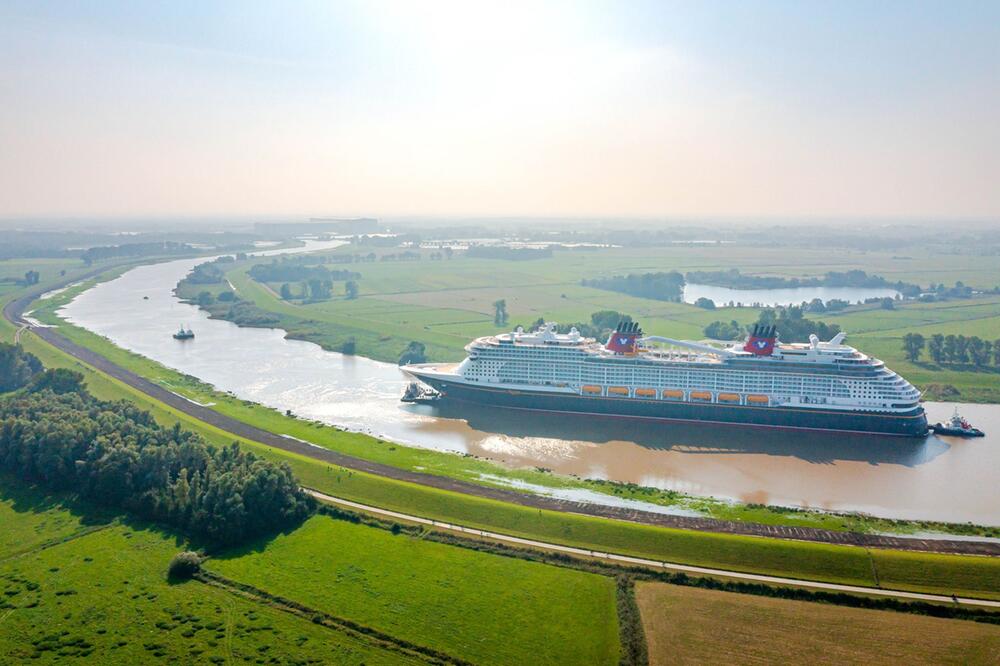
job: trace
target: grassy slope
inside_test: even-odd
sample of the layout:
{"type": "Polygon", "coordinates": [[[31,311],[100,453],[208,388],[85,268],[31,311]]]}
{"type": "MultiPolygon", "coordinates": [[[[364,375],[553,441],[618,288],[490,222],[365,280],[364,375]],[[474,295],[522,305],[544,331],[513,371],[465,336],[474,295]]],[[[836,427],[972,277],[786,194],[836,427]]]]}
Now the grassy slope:
{"type": "Polygon", "coordinates": [[[822,604],[763,597],[743,597],[722,592],[641,582],[637,587],[637,597],[647,638],[651,664],[746,663],[775,663],[793,660],[800,663],[823,664],[865,663],[948,664],[995,664],[1000,656],[1000,627],[987,624],[899,614],[894,612],[826,606],[822,604]]]}
{"type": "MultiPolygon", "coordinates": [[[[420,515],[550,541],[679,562],[835,582],[874,585],[872,567],[865,550],[859,548],[673,530],[571,514],[537,510],[396,481],[338,468],[250,442],[241,443],[271,458],[288,462],[304,485],[350,499],[420,515]]],[[[1000,599],[1000,561],[994,558],[956,557],[879,551],[878,574],[885,587],[1000,599]]],[[[202,434],[208,441],[221,444],[233,441],[234,437],[175,411],[83,365],[29,336],[26,347],[49,365],[65,365],[86,373],[88,384],[95,394],[107,399],[126,398],[151,411],[162,424],[179,423],[202,434]]]]}
{"type": "Polygon", "coordinates": [[[612,664],[618,661],[618,642],[614,581],[610,578],[473,551],[317,516],[289,535],[280,535],[260,550],[255,545],[209,560],[208,568],[227,577],[291,598],[315,609],[339,615],[419,644],[432,646],[453,655],[481,664],[548,663],[612,664]]]}

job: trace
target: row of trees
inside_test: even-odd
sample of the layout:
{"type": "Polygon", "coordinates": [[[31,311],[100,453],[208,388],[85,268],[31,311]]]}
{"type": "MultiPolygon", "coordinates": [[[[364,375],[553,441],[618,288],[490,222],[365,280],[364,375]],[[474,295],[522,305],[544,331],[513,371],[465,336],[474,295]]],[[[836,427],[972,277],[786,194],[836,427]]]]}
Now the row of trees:
{"type": "Polygon", "coordinates": [[[341,281],[358,279],[361,274],[348,270],[332,270],[323,265],[306,266],[293,262],[274,262],[266,264],[256,264],[250,268],[249,274],[254,280],[264,283],[291,282],[307,282],[315,280],[321,282],[341,281]]]}
{"type": "Polygon", "coordinates": [[[550,258],[552,255],[552,248],[536,248],[478,245],[472,245],[465,252],[466,257],[471,258],[498,259],[517,261],[550,258]]]}
{"type": "MultiPolygon", "coordinates": [[[[776,325],[781,341],[788,342],[807,342],[811,334],[815,334],[822,340],[828,340],[840,332],[840,326],[804,318],[805,308],[801,306],[792,306],[785,308],[774,308],[763,310],[759,315],[757,323],[764,325],[776,325]]],[[[737,340],[746,336],[746,329],[733,319],[731,322],[715,321],[704,328],[705,337],[718,340],[737,340]]]]}
{"type": "MultiPolygon", "coordinates": [[[[280,288],[280,297],[284,300],[292,300],[296,299],[317,301],[331,299],[333,291],[333,283],[329,280],[312,279],[299,284],[298,294],[294,293],[289,283],[284,283],[280,288]]],[[[344,286],[345,297],[349,300],[357,298],[359,290],[358,283],[349,279],[344,286]]]]}
{"type": "Polygon", "coordinates": [[[918,285],[898,281],[893,283],[881,276],[868,274],[862,270],[852,270],[844,272],[827,272],[823,277],[803,278],[789,278],[774,276],[766,276],[744,275],[736,268],[722,271],[691,271],[686,274],[686,279],[689,283],[713,285],[737,289],[767,289],[821,286],[834,287],[875,288],[892,288],[906,296],[918,296],[921,291],[918,285]]]}
{"type": "Polygon", "coordinates": [[[1000,368],[1000,339],[992,341],[982,339],[976,336],[934,334],[928,338],[919,333],[908,333],[903,336],[903,349],[907,359],[913,362],[919,361],[925,349],[933,362],[937,364],[945,363],[966,365],[970,364],[980,368],[992,364],[1000,368]]]}
{"type": "Polygon", "coordinates": [[[24,351],[20,345],[14,345],[0,342],[0,393],[13,391],[28,385],[43,369],[41,362],[34,355],[24,351]]]}
{"type": "Polygon", "coordinates": [[[629,274],[624,276],[604,277],[581,280],[583,286],[613,291],[627,294],[633,296],[665,301],[680,302],[685,284],[684,276],[676,271],[665,272],[634,274],[629,274]]]}
{"type": "Polygon", "coordinates": [[[296,525],[311,513],[315,503],[299,489],[289,467],[266,461],[233,445],[223,448],[209,448],[198,435],[181,429],[179,424],[170,429],[159,426],[150,414],[127,402],[102,402],[77,384],[77,390],[59,394],[49,388],[0,400],[0,468],[56,489],[70,490],[103,504],[121,508],[143,517],[170,524],[213,545],[229,545],[296,525]]]}

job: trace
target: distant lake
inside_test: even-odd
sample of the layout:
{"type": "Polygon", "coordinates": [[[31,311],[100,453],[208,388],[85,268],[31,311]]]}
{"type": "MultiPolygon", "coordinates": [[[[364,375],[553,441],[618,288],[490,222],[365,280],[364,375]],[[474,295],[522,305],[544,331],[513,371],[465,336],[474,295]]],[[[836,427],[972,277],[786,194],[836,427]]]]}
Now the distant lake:
{"type": "Polygon", "coordinates": [[[847,301],[852,304],[871,298],[895,297],[900,293],[890,288],[812,287],[765,289],[738,289],[700,284],[689,283],[684,287],[683,300],[687,303],[693,303],[702,297],[710,299],[718,306],[723,306],[733,302],[745,305],[757,303],[767,306],[778,306],[797,305],[818,298],[825,302],[836,299],[847,301]]]}

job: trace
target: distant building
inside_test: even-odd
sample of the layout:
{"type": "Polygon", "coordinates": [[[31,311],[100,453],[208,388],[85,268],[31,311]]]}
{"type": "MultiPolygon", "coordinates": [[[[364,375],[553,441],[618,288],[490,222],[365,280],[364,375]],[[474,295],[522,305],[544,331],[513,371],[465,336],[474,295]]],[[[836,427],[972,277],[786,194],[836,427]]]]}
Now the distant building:
{"type": "Polygon", "coordinates": [[[309,222],[275,223],[255,223],[254,229],[257,234],[268,236],[280,236],[278,237],[323,234],[331,233],[338,234],[356,234],[377,233],[381,229],[378,218],[310,218],[309,222]]]}

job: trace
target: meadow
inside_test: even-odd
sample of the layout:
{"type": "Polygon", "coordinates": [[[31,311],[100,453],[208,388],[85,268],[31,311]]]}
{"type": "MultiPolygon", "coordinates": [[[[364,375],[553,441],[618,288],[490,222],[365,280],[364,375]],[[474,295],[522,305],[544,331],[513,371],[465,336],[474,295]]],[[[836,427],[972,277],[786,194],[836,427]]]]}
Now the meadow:
{"type": "Polygon", "coordinates": [[[254,545],[212,558],[206,565],[211,572],[276,593],[321,611],[341,616],[413,642],[428,645],[473,663],[492,664],[530,663],[545,664],[569,663],[606,664],[618,663],[618,627],[615,612],[615,586],[612,578],[468,550],[318,515],[290,534],[280,535],[259,549],[254,545]]]}
{"type": "Polygon", "coordinates": [[[70,498],[52,498],[7,477],[0,477],[0,517],[10,534],[35,534],[35,542],[0,543],[0,586],[5,604],[0,606],[0,661],[7,663],[57,663],[72,658],[87,658],[101,664],[171,663],[236,663],[314,664],[419,663],[410,656],[394,652],[361,637],[320,627],[309,621],[192,581],[177,585],[167,580],[166,571],[170,558],[185,545],[183,539],[150,525],[112,517],[95,518],[92,507],[76,503],[70,498]],[[88,530],[81,521],[93,522],[88,530]]]}
{"type": "MultiPolygon", "coordinates": [[[[464,346],[473,338],[533,323],[539,317],[563,323],[588,322],[593,312],[612,309],[634,316],[649,334],[688,339],[703,339],[705,325],[718,320],[747,324],[756,320],[760,310],[749,307],[706,310],[687,304],[652,300],[580,286],[580,279],[635,272],[741,269],[744,273],[788,277],[820,276],[828,271],[864,270],[883,277],[922,284],[962,281],[980,290],[996,288],[1000,261],[994,256],[977,257],[975,263],[937,254],[932,249],[909,256],[842,250],[709,244],[671,247],[556,250],[551,258],[526,261],[467,259],[458,254],[451,260],[379,261],[351,265],[362,274],[359,299],[346,299],[335,283],[333,299],[310,303],[279,299],[280,284],[258,284],[246,274],[254,260],[229,265],[226,276],[240,296],[275,316],[290,337],[310,340],[330,350],[340,350],[349,339],[354,341],[356,354],[394,363],[411,340],[424,344],[429,361],[458,361],[464,357],[464,346]],[[507,325],[495,326],[493,302],[505,299],[510,317],[507,325]]],[[[997,368],[939,367],[927,361],[907,362],[902,347],[902,336],[908,332],[977,335],[989,341],[1000,337],[1000,297],[993,295],[937,303],[905,302],[892,311],[870,306],[854,306],[843,312],[809,316],[841,326],[860,350],[876,355],[921,387],[934,383],[949,384],[960,390],[959,401],[1000,402],[997,368]]],[[[206,286],[182,284],[181,294],[191,299],[206,286]]],[[[221,285],[206,289],[216,294],[229,286],[221,285]]],[[[334,250],[329,254],[350,253],[349,247],[334,250]]]]}
{"type": "Polygon", "coordinates": [[[120,269],[111,269],[106,273],[38,303],[34,316],[44,323],[58,326],[62,335],[132,371],[155,382],[176,393],[228,416],[272,432],[286,434],[335,451],[409,470],[461,479],[473,483],[508,488],[508,479],[554,488],[585,488],[592,491],[669,506],[677,506],[723,520],[742,520],[770,524],[806,526],[837,530],[911,533],[917,531],[932,530],[989,536],[996,533],[996,528],[912,521],[895,521],[859,514],[833,514],[824,512],[748,505],[628,484],[616,484],[559,475],[533,468],[513,468],[494,461],[401,445],[360,433],[346,432],[319,422],[301,419],[221,392],[191,376],[181,374],[154,361],[118,347],[106,339],[62,320],[57,311],[65,303],[96,282],[117,275],[120,269]]]}
{"type": "Polygon", "coordinates": [[[766,597],[743,597],[723,592],[655,583],[637,583],[636,595],[647,639],[650,664],[763,663],[795,662],[817,664],[905,663],[910,664],[995,664],[1000,655],[1000,626],[921,616],[904,616],[889,611],[833,607],[822,604],[766,597]]]}

